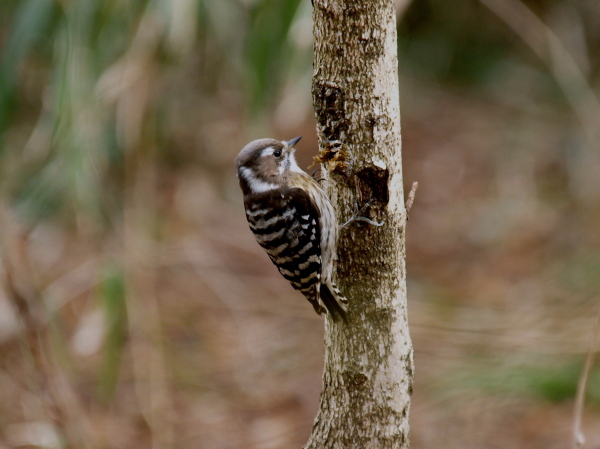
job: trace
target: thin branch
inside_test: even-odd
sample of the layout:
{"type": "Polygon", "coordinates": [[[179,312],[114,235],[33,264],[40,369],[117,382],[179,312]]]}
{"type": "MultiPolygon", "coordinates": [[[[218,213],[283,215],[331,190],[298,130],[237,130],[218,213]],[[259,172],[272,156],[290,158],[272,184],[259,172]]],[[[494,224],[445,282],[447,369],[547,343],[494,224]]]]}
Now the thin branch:
{"type": "Polygon", "coordinates": [[[49,320],[45,299],[37,285],[35,267],[28,258],[25,246],[30,230],[23,227],[6,203],[0,199],[0,220],[3,224],[3,231],[0,237],[0,282],[22,325],[22,336],[24,344],[30,355],[31,371],[27,372],[26,381],[33,379],[47,418],[60,440],[61,449],[78,448],[86,448],[91,447],[89,418],[82,405],[76,392],[66,377],[57,360],[49,339],[49,331],[47,327],[49,320]]]}
{"type": "Polygon", "coordinates": [[[406,203],[405,207],[406,209],[406,215],[408,221],[408,219],[409,213],[413,205],[415,198],[416,192],[418,188],[418,182],[414,181],[412,185],[411,191],[409,193],[406,203]]]}
{"type": "Polygon", "coordinates": [[[585,399],[585,395],[591,370],[593,366],[596,350],[596,345],[600,337],[600,309],[599,309],[597,318],[591,340],[590,341],[585,363],[578,385],[574,411],[573,428],[573,449],[582,449],[585,444],[585,437],[582,428],[582,418],[585,399]]]}
{"type": "Polygon", "coordinates": [[[42,302],[37,293],[34,289],[19,285],[15,277],[15,270],[6,258],[2,262],[4,270],[4,281],[7,297],[12,303],[22,323],[25,343],[30,353],[35,372],[33,375],[38,386],[41,398],[50,420],[61,441],[61,447],[64,449],[89,447],[87,443],[87,420],[77,398],[59,370],[48,346],[47,338],[43,323],[45,321],[34,305],[42,302]],[[73,417],[77,415],[77,425],[73,417]]]}

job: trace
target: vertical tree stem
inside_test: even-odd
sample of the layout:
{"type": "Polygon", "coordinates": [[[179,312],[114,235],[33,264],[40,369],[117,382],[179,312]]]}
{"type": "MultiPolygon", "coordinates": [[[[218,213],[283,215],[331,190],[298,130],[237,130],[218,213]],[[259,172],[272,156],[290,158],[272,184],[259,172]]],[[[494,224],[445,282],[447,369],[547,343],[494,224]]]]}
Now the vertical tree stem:
{"type": "Polygon", "coordinates": [[[413,374],[413,352],[407,322],[405,255],[404,237],[406,214],[403,196],[395,5],[393,0],[314,0],[314,69],[312,90],[320,145],[323,149],[328,141],[338,140],[347,145],[350,155],[343,164],[329,164],[326,174],[328,191],[338,214],[338,222],[342,223],[358,209],[367,204],[365,215],[385,225],[378,227],[356,222],[343,229],[338,242],[337,283],[350,301],[348,325],[338,324],[326,319],[325,364],[319,413],[305,449],[342,448],[407,448],[409,431],[408,417],[413,374]]]}

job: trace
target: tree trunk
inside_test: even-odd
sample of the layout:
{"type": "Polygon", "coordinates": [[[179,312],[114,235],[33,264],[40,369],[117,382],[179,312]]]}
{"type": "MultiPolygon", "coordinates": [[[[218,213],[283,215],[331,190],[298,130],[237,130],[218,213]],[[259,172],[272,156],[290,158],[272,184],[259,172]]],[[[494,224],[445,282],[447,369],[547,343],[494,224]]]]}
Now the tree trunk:
{"type": "Polygon", "coordinates": [[[348,324],[338,324],[326,319],[325,362],[320,408],[306,449],[343,448],[380,449],[409,448],[409,427],[408,418],[413,375],[413,352],[407,322],[404,237],[406,214],[403,197],[395,6],[394,0],[314,0],[314,69],[312,90],[321,152],[319,160],[324,163],[328,192],[342,224],[359,209],[365,207],[362,215],[385,224],[379,227],[357,220],[341,230],[338,243],[337,284],[349,300],[348,324]],[[338,140],[347,145],[349,156],[328,149],[327,141],[338,140]]]}

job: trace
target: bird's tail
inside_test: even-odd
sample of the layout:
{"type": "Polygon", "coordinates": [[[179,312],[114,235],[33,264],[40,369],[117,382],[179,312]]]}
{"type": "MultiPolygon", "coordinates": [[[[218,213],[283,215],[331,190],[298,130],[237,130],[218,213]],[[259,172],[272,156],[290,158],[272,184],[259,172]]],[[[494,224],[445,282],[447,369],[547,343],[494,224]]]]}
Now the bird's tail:
{"type": "Polygon", "coordinates": [[[325,284],[320,284],[320,298],[322,302],[327,309],[332,318],[336,321],[342,320],[347,323],[347,305],[348,301],[333,282],[328,282],[325,284]]]}

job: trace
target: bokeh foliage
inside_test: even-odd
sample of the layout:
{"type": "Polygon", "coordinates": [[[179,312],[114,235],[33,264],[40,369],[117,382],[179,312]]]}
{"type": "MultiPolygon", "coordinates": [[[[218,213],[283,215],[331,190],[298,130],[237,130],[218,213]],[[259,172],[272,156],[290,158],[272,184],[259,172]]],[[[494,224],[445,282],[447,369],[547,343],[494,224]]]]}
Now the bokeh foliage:
{"type": "MultiPolygon", "coordinates": [[[[193,105],[201,111],[208,104],[222,102],[221,93],[229,89],[240,94],[239,103],[230,106],[239,107],[251,122],[260,119],[274,104],[297,51],[294,40],[290,38],[290,28],[299,11],[299,0],[282,2],[204,1],[187,1],[175,2],[156,0],[131,2],[88,0],[61,2],[50,0],[28,0],[1,3],[4,30],[0,94],[0,134],[4,187],[25,216],[32,220],[51,216],[62,210],[72,214],[90,213],[96,217],[117,212],[104,210],[107,205],[106,196],[117,198],[122,190],[126,147],[118,122],[120,112],[114,108],[115,98],[106,100],[104,82],[123,58],[135,57],[135,52],[150,51],[157,68],[156,78],[172,84],[174,72],[190,69],[200,102],[193,105]],[[157,35],[144,42],[142,27],[157,35]]],[[[169,92],[174,86],[160,86],[145,114],[145,120],[155,122],[154,139],[169,141],[169,132],[161,118],[185,92],[169,92]]],[[[161,146],[158,156],[177,161],[174,149],[161,146]]]]}
{"type": "MultiPolygon", "coordinates": [[[[34,220],[65,209],[77,214],[87,211],[98,218],[110,214],[104,196],[118,197],[123,185],[124,146],[113,99],[107,101],[102,95],[102,79],[133,47],[145,17],[150,19],[157,35],[153,44],[146,42],[142,46],[157,45],[152,50],[162,84],[154,94],[153,105],[144,113],[155,117],[154,139],[159,139],[159,156],[171,161],[193,157],[193,150],[177,156],[178,146],[167,145],[174,139],[169,121],[163,119],[184,93],[174,91],[178,75],[185,74],[195,85],[197,103],[185,106],[215,112],[235,108],[241,111],[240,119],[252,123],[273,115],[286,87],[302,82],[310,73],[310,48],[306,44],[307,27],[299,31],[297,24],[310,23],[310,8],[307,2],[266,0],[192,1],[171,2],[164,0],[109,1],[91,0],[60,2],[53,0],[4,1],[0,7],[3,29],[0,80],[0,139],[4,186],[26,216],[34,220]],[[222,94],[232,92],[229,102],[222,94]]],[[[538,95],[548,98],[560,97],[560,91],[540,61],[498,20],[491,20],[489,11],[474,0],[451,5],[441,0],[413,1],[399,25],[399,46],[403,72],[439,83],[455,83],[499,89],[498,76],[506,70],[521,71],[537,78],[538,95]],[[479,23],[486,23],[485,27],[472,26],[479,23]]],[[[594,27],[593,3],[581,1],[570,8],[577,11],[582,21],[589,55],[600,51],[600,38],[594,27]]],[[[542,16],[559,15],[564,1],[534,2],[529,5],[542,16]]],[[[596,58],[589,60],[592,78],[599,70],[596,58]]],[[[199,135],[198,148],[202,152],[203,141],[199,135]]],[[[201,113],[196,113],[200,120],[207,117],[201,113]]]]}

